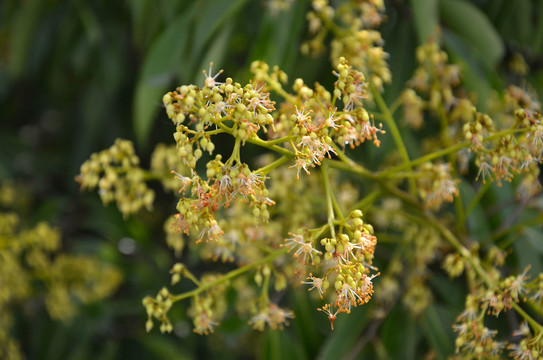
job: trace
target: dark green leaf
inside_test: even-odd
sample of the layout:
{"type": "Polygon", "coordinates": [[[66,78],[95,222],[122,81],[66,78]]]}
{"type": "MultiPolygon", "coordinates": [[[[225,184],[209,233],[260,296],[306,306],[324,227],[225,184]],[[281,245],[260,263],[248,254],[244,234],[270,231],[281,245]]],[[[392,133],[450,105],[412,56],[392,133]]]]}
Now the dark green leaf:
{"type": "Polygon", "coordinates": [[[431,347],[436,353],[438,359],[447,359],[454,351],[452,344],[453,344],[453,337],[451,332],[450,325],[455,318],[444,318],[444,316],[450,312],[444,310],[439,312],[438,309],[435,305],[431,305],[425,310],[422,325],[422,329],[427,340],[431,347]]]}
{"type": "Polygon", "coordinates": [[[288,333],[288,330],[275,330],[267,329],[265,335],[264,334],[263,345],[260,350],[260,354],[259,358],[263,360],[276,360],[291,359],[302,360],[306,358],[300,356],[301,355],[299,347],[292,340],[288,333]]]}
{"type": "Polygon", "coordinates": [[[418,35],[419,43],[423,43],[428,40],[428,37],[435,36],[439,25],[438,6],[438,0],[410,0],[412,11],[413,9],[415,27],[418,35]]]}
{"type": "Polygon", "coordinates": [[[328,335],[322,346],[317,359],[329,360],[342,359],[348,354],[356,343],[361,338],[364,329],[368,325],[370,318],[368,313],[369,309],[366,305],[352,310],[351,314],[339,314],[337,318],[334,322],[334,330],[330,330],[329,325],[329,321],[323,313],[322,319],[323,327],[328,335]]]}
{"type": "Polygon", "coordinates": [[[38,28],[44,15],[46,2],[38,0],[32,0],[21,3],[20,7],[13,17],[12,26],[9,33],[10,37],[9,41],[8,62],[10,71],[14,77],[19,77],[23,72],[28,63],[31,46],[34,45],[36,28],[38,28]]]}
{"type": "Polygon", "coordinates": [[[195,19],[192,30],[194,34],[191,43],[191,52],[184,57],[182,66],[178,73],[188,76],[188,81],[194,81],[201,77],[201,68],[199,68],[201,61],[210,63],[208,59],[202,59],[202,53],[208,44],[213,41],[214,36],[218,37],[218,31],[234,18],[247,2],[247,0],[238,0],[234,1],[226,0],[214,0],[198,3],[197,4],[195,19]]]}
{"type": "MultiPolygon", "coordinates": [[[[234,25],[230,23],[225,25],[221,32],[211,40],[213,40],[209,46],[207,52],[204,54],[203,59],[199,66],[200,69],[206,69],[206,72],[210,62],[214,62],[216,65],[220,65],[225,57],[227,52],[229,43],[228,42],[231,36],[233,26],[234,25]]],[[[198,80],[194,82],[203,84],[204,78],[203,73],[198,80]]],[[[219,71],[218,67],[213,70],[214,74],[210,75],[214,77],[215,71],[219,71]]]]}
{"type": "Polygon", "coordinates": [[[300,39],[304,31],[303,13],[306,11],[306,3],[299,1],[287,11],[279,14],[274,14],[269,12],[264,15],[258,36],[255,42],[251,57],[252,59],[265,61],[271,65],[278,65],[288,73],[294,61],[298,56],[299,52],[300,39]],[[290,66],[286,67],[287,63],[290,66]]]}
{"type": "Polygon", "coordinates": [[[448,28],[470,44],[479,55],[479,59],[490,66],[496,65],[502,58],[505,50],[502,40],[486,16],[481,10],[471,3],[465,0],[440,0],[439,3],[440,14],[448,28]]]}
{"type": "MultiPolygon", "coordinates": [[[[492,231],[489,224],[485,214],[484,209],[481,204],[481,202],[475,205],[475,206],[471,212],[467,217],[467,221],[466,225],[475,239],[479,239],[479,241],[486,238],[490,236],[492,231]]],[[[473,188],[465,182],[460,183],[460,192],[462,196],[463,201],[466,207],[471,205],[471,200],[475,199],[476,193],[475,188],[473,188]]],[[[479,191],[483,184],[477,184],[481,187],[477,190],[479,191]]]]}
{"type": "Polygon", "coordinates": [[[381,334],[381,339],[390,359],[406,360],[415,359],[415,356],[417,344],[417,333],[414,319],[405,310],[400,307],[395,307],[389,314],[383,324],[381,334]]]}
{"type": "Polygon", "coordinates": [[[145,334],[139,338],[139,343],[157,359],[185,360],[192,359],[176,342],[169,341],[168,337],[161,335],[145,334]]]}
{"type": "Polygon", "coordinates": [[[513,246],[515,257],[517,258],[519,271],[522,271],[525,267],[530,266],[530,274],[538,274],[543,271],[543,264],[542,260],[543,256],[543,251],[542,236],[541,231],[537,231],[529,228],[524,230],[523,235],[513,235],[515,239],[513,246]]]}
{"type": "Polygon", "coordinates": [[[174,78],[175,73],[188,40],[188,28],[191,12],[179,14],[153,43],[149,52],[144,61],[143,68],[136,87],[133,106],[134,128],[137,138],[140,144],[144,143],[148,135],[156,114],[161,107],[162,97],[174,78]]]}
{"type": "Polygon", "coordinates": [[[296,317],[292,320],[294,327],[297,331],[297,335],[301,344],[308,358],[314,358],[320,345],[320,341],[323,339],[322,334],[317,331],[315,320],[315,316],[322,316],[316,309],[316,307],[310,300],[310,294],[306,291],[299,291],[302,289],[299,289],[293,293],[294,303],[293,309],[296,317]]]}
{"type": "Polygon", "coordinates": [[[146,49],[148,44],[155,35],[158,30],[162,20],[159,12],[153,10],[156,5],[156,0],[133,0],[128,2],[132,17],[133,36],[135,43],[145,49],[146,49]]]}

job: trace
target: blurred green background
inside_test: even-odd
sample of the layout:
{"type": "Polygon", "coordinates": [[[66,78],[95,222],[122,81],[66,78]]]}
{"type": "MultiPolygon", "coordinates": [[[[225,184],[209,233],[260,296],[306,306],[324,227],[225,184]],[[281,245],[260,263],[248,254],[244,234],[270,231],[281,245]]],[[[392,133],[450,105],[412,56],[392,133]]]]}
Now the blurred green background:
{"type": "MultiPolygon", "coordinates": [[[[336,330],[330,334],[328,322],[302,290],[288,294],[296,317],[285,331],[253,332],[242,319],[229,318],[218,329],[218,333],[203,338],[192,333],[190,323],[184,316],[187,304],[176,306],[171,317],[178,320],[173,334],[163,336],[156,330],[147,335],[144,330],[145,314],[140,299],[156,292],[168,279],[168,270],[175,260],[172,251],[166,248],[161,224],[174,208],[173,200],[159,191],[156,209],[124,220],[113,205],[104,207],[95,193],[81,193],[74,179],[82,162],[95,152],[110,146],[117,137],[135,140],[143,166],[147,166],[153,146],[159,142],[171,143],[173,127],[161,107],[162,94],[183,83],[203,84],[202,70],[213,60],[217,69],[241,84],[249,80],[249,62],[258,59],[283,68],[291,81],[300,76],[307,82],[333,83],[328,53],[312,59],[301,55],[300,44],[307,36],[306,12],[311,5],[308,0],[293,1],[288,11],[273,13],[265,0],[132,0],[117,1],[93,0],[1,0],[0,9],[0,182],[12,179],[32,195],[23,223],[31,225],[43,219],[61,228],[64,252],[93,254],[121,269],[125,281],[112,298],[81,308],[79,315],[68,324],[52,321],[40,304],[30,310],[26,303],[12,306],[17,320],[12,332],[29,359],[165,359],[212,358],[233,359],[268,358],[272,359],[355,358],[380,354],[380,358],[413,359],[430,347],[435,347],[438,358],[454,352],[452,330],[442,322],[455,318],[454,305],[462,309],[462,296],[451,301],[452,310],[414,321],[399,307],[391,312],[380,328],[372,327],[366,307],[336,321],[336,330]],[[387,351],[364,347],[377,332],[387,351]]],[[[530,68],[529,83],[535,89],[543,89],[543,0],[386,0],[387,19],[381,28],[394,80],[384,91],[389,103],[396,98],[415,67],[414,50],[440,24],[446,50],[465,72],[466,86],[484,100],[516,76],[508,68],[514,53],[522,54],[530,68]]]]}

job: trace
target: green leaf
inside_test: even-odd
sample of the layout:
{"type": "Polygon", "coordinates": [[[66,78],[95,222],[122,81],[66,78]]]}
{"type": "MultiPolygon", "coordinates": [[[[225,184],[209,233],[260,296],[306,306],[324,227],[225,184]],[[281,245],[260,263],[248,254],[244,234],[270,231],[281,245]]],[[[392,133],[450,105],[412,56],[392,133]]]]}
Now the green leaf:
{"type": "Polygon", "coordinates": [[[534,23],[531,21],[529,21],[534,10],[532,5],[531,0],[517,0],[515,6],[514,28],[515,27],[513,34],[515,34],[518,36],[518,40],[523,44],[528,45],[534,33],[534,23]]]}
{"type": "Polygon", "coordinates": [[[300,0],[286,11],[276,14],[268,12],[263,16],[258,37],[254,40],[255,45],[251,54],[251,59],[256,60],[262,60],[271,65],[278,65],[285,71],[289,73],[299,53],[300,38],[305,31],[305,19],[306,3],[300,0]]]}
{"type": "Polygon", "coordinates": [[[265,360],[299,359],[306,359],[300,351],[300,347],[292,341],[293,337],[288,335],[288,330],[274,330],[268,329],[264,336],[259,358],[265,360]]]}
{"type": "Polygon", "coordinates": [[[452,344],[453,344],[453,337],[450,329],[450,325],[454,320],[454,318],[443,318],[451,312],[444,309],[438,309],[435,305],[431,305],[425,309],[424,316],[423,315],[422,329],[428,342],[433,350],[436,351],[438,359],[447,359],[454,351],[452,344]]]}
{"type": "Polygon", "coordinates": [[[159,334],[145,334],[139,337],[138,342],[150,353],[157,359],[187,360],[192,359],[192,357],[188,354],[175,342],[170,341],[167,337],[159,334]]]}
{"type": "MultiPolygon", "coordinates": [[[[213,62],[217,65],[221,64],[227,53],[229,42],[233,29],[233,23],[228,23],[213,39],[212,43],[210,44],[197,69],[208,69],[209,63],[213,62]]],[[[204,79],[204,76],[200,74],[199,81],[194,81],[197,83],[203,83],[204,79]]],[[[213,70],[214,74],[210,74],[211,76],[215,76],[215,71],[219,71],[219,68],[213,70]]]]}
{"type": "Polygon", "coordinates": [[[157,0],[132,0],[127,3],[131,14],[132,28],[132,37],[137,46],[143,49],[148,49],[149,44],[160,29],[160,27],[164,20],[161,15],[161,11],[155,11],[157,6],[157,0]]]}
{"type": "Polygon", "coordinates": [[[179,73],[187,77],[187,81],[194,81],[201,78],[201,72],[200,63],[203,61],[209,63],[209,59],[202,59],[202,54],[209,43],[214,41],[213,37],[220,37],[219,30],[225,26],[233,24],[233,19],[235,18],[235,14],[241,10],[248,0],[238,0],[234,1],[228,0],[213,0],[204,2],[197,2],[196,14],[196,20],[193,25],[193,37],[191,43],[191,51],[188,57],[184,57],[182,65],[179,69],[179,73]]]}
{"type": "MultiPolygon", "coordinates": [[[[491,236],[492,232],[486,216],[485,211],[482,205],[482,201],[486,198],[484,196],[482,200],[478,202],[467,217],[467,226],[473,238],[480,241],[491,236]]],[[[476,198],[476,192],[481,191],[482,184],[476,184],[480,189],[474,189],[467,181],[462,181],[459,187],[463,202],[468,206],[471,204],[471,200],[476,198]]],[[[496,186],[494,183],[490,186],[496,186]]]]}
{"type": "Polygon", "coordinates": [[[456,282],[445,276],[440,273],[434,273],[428,280],[436,294],[441,298],[443,303],[447,304],[449,306],[457,308],[462,308],[465,303],[465,298],[466,294],[460,283],[456,282]]]}
{"type": "Polygon", "coordinates": [[[487,16],[492,23],[497,24],[499,23],[498,18],[500,12],[503,8],[504,2],[510,3],[510,1],[508,0],[492,0],[494,1],[487,2],[484,6],[484,11],[487,15],[487,16]]]}
{"type": "Polygon", "coordinates": [[[530,273],[532,276],[536,276],[543,271],[542,259],[543,255],[541,240],[542,236],[541,232],[534,229],[526,228],[521,236],[511,235],[516,237],[516,238],[513,244],[513,253],[518,260],[518,272],[522,271],[527,265],[531,266],[530,273]]]}
{"type": "Polygon", "coordinates": [[[523,233],[526,237],[528,242],[533,249],[540,255],[543,255],[543,233],[542,229],[536,229],[531,227],[527,227],[523,229],[523,233]]]}
{"type": "Polygon", "coordinates": [[[134,130],[139,144],[145,143],[156,114],[161,107],[162,97],[163,95],[174,78],[175,72],[188,41],[188,26],[192,11],[188,11],[177,16],[159,36],[153,43],[149,52],[144,60],[143,67],[136,88],[133,106],[134,118],[134,130]]]}
{"type": "Polygon", "coordinates": [[[84,32],[90,44],[95,44],[99,42],[104,36],[103,32],[104,28],[101,28],[99,20],[96,15],[92,10],[89,4],[82,2],[76,2],[75,7],[80,20],[83,26],[84,32]]]}
{"type": "MultiPolygon", "coordinates": [[[[532,51],[533,49],[534,54],[539,55],[543,52],[543,21],[538,21],[536,25],[535,24],[534,32],[531,43],[532,51]]],[[[538,6],[539,9],[543,9],[543,0],[540,0],[538,6]]]]}
{"type": "Polygon", "coordinates": [[[44,8],[46,4],[40,0],[23,1],[18,11],[14,14],[11,28],[9,32],[10,37],[8,41],[9,49],[7,53],[8,59],[8,67],[14,77],[20,77],[28,65],[31,47],[35,42],[35,34],[37,29],[40,25],[43,18],[44,8]]]}
{"type": "Polygon", "coordinates": [[[382,327],[381,338],[388,355],[389,359],[407,360],[411,359],[415,359],[415,355],[417,343],[417,331],[414,320],[402,307],[395,307],[388,315],[382,327]]]}
{"type": "Polygon", "coordinates": [[[427,41],[430,36],[435,36],[439,25],[438,6],[438,0],[410,0],[411,6],[414,16],[414,21],[418,36],[419,43],[423,43],[427,41]]]}
{"type": "Polygon", "coordinates": [[[494,88],[499,89],[503,88],[502,82],[498,75],[493,70],[491,66],[485,63],[480,60],[480,55],[476,49],[465,42],[455,33],[449,30],[445,29],[443,35],[448,52],[451,54],[451,62],[459,65],[462,69],[463,81],[467,89],[477,95],[477,107],[479,111],[485,112],[488,106],[488,101],[494,88]]]}
{"type": "Polygon", "coordinates": [[[100,352],[99,359],[104,360],[114,360],[119,358],[119,343],[115,341],[110,339],[103,346],[100,352]]]}
{"type": "MultiPolygon", "coordinates": [[[[398,21],[395,25],[393,31],[386,35],[387,52],[389,48],[391,52],[388,62],[393,74],[393,79],[392,83],[386,86],[385,101],[390,104],[398,97],[403,90],[406,82],[410,79],[413,74],[413,70],[415,67],[415,59],[413,55],[405,56],[405,54],[413,54],[417,45],[415,38],[415,30],[410,21],[398,21]]],[[[403,137],[407,137],[413,133],[403,126],[400,130],[403,137]]],[[[416,149],[420,144],[419,139],[415,139],[416,147],[407,147],[410,149],[416,149]]],[[[417,154],[410,152],[411,156],[417,154]]]]}
{"type": "Polygon", "coordinates": [[[329,321],[323,313],[322,321],[330,335],[324,343],[318,356],[318,359],[328,359],[332,360],[345,358],[359,339],[365,327],[367,326],[370,319],[368,315],[369,310],[367,305],[352,310],[350,314],[339,314],[334,323],[334,331],[330,330],[329,325],[329,321]]]}
{"type": "Polygon", "coordinates": [[[297,331],[298,343],[304,348],[307,358],[314,358],[318,350],[319,345],[322,340],[322,334],[318,332],[315,321],[316,316],[322,316],[322,314],[316,310],[317,306],[310,300],[310,294],[305,288],[301,288],[294,291],[292,298],[295,317],[292,321],[293,323],[293,328],[297,331]]]}
{"type": "Polygon", "coordinates": [[[502,41],[499,35],[484,13],[473,4],[465,0],[439,0],[439,8],[441,16],[446,25],[455,33],[468,43],[479,55],[479,60],[490,66],[494,66],[502,59],[505,49],[502,41]]]}

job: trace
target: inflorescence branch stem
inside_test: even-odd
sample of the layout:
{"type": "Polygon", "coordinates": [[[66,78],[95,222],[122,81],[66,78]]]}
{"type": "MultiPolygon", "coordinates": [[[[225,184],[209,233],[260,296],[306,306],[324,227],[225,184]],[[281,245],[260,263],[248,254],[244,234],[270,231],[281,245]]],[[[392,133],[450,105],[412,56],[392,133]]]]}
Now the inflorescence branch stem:
{"type": "Polygon", "coordinates": [[[256,261],[241,267],[233,270],[227,273],[223,276],[217,278],[212,281],[205,283],[193,290],[177,295],[172,295],[172,301],[175,302],[198,295],[202,292],[214,287],[222,283],[232,279],[263,264],[268,263],[272,261],[276,258],[286,253],[288,248],[284,247],[277,250],[267,256],[256,261]]]}
{"type": "MultiPolygon", "coordinates": [[[[395,121],[389,109],[384,100],[381,96],[379,92],[374,86],[370,84],[371,91],[376,103],[383,115],[383,121],[385,122],[389,129],[400,154],[405,165],[408,170],[411,170],[412,167],[407,150],[395,121]]],[[[411,194],[414,195],[416,194],[416,187],[414,179],[408,178],[409,189],[411,194]]]]}
{"type": "Polygon", "coordinates": [[[330,230],[332,238],[335,238],[335,234],[334,223],[335,217],[334,213],[333,200],[332,201],[333,196],[331,188],[327,166],[324,162],[319,169],[321,169],[322,177],[325,189],[328,214],[328,223],[330,227],[330,230]]]}
{"type": "MultiPolygon", "coordinates": [[[[411,161],[409,163],[405,163],[381,172],[377,176],[380,178],[386,178],[398,171],[412,168],[414,166],[419,165],[437,158],[445,156],[449,154],[457,152],[465,148],[469,148],[472,144],[469,142],[464,142],[459,144],[454,145],[442,150],[431,153],[411,161]]],[[[521,133],[528,131],[528,129],[515,129],[511,129],[505,130],[494,134],[483,139],[484,142],[491,141],[510,134],[521,133]]]]}

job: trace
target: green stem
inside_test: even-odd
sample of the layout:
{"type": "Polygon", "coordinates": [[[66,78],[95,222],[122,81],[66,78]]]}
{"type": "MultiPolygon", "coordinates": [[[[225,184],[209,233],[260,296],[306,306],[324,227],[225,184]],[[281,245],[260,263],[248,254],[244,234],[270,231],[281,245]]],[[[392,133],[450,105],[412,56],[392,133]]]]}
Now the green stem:
{"type": "MultiPolygon", "coordinates": [[[[161,174],[154,173],[148,170],[142,169],[143,171],[143,180],[146,181],[157,180],[161,180],[173,177],[172,173],[169,170],[167,173],[161,174]]],[[[127,173],[125,172],[127,171],[123,172],[116,172],[119,174],[127,173]]]]}
{"type": "MultiPolygon", "coordinates": [[[[266,141],[262,140],[258,138],[248,138],[247,142],[254,144],[272,151],[276,152],[280,154],[289,156],[290,157],[294,157],[295,155],[294,153],[288,150],[283,148],[276,145],[271,145],[266,141]]],[[[225,132],[235,137],[234,133],[234,129],[227,126],[220,122],[213,122],[220,128],[225,132]]]]}
{"type": "Polygon", "coordinates": [[[364,209],[374,203],[380,197],[382,193],[381,190],[377,189],[375,190],[374,190],[368,194],[354,205],[353,208],[355,209],[359,209],[363,211],[366,210],[364,209]]]}
{"type": "Polygon", "coordinates": [[[332,31],[337,38],[341,38],[347,36],[350,32],[340,27],[334,22],[330,20],[327,16],[325,16],[320,12],[316,12],[317,17],[322,21],[326,28],[332,31]]]}
{"type": "Polygon", "coordinates": [[[291,157],[291,158],[296,156],[293,152],[286,149],[278,146],[276,145],[268,145],[267,142],[257,138],[250,138],[246,140],[248,141],[247,142],[266,148],[277,153],[291,157]]]}
{"type": "Polygon", "coordinates": [[[201,284],[199,280],[185,267],[183,270],[183,275],[190,280],[197,286],[201,286],[201,284]]]}
{"type": "Polygon", "coordinates": [[[283,155],[283,156],[269,164],[261,168],[254,171],[254,173],[260,173],[265,175],[276,168],[289,161],[290,157],[283,155]]]}
{"type": "Polygon", "coordinates": [[[338,214],[339,218],[344,219],[343,212],[342,214],[341,208],[340,208],[336,198],[332,192],[332,200],[334,211],[338,214]]]}
{"type": "MultiPolygon", "coordinates": [[[[388,127],[391,134],[402,159],[408,170],[412,168],[407,150],[395,121],[384,100],[381,96],[379,92],[374,86],[370,84],[371,91],[376,103],[383,115],[383,120],[388,127]]],[[[411,195],[416,195],[416,187],[414,179],[409,178],[408,181],[411,195]]]]}
{"type": "Polygon", "coordinates": [[[283,88],[280,82],[274,80],[267,72],[265,81],[271,89],[286,100],[286,102],[294,104],[296,101],[296,97],[293,95],[286,92],[283,88]]]}
{"type": "Polygon", "coordinates": [[[222,133],[225,131],[221,129],[216,129],[214,130],[206,131],[205,133],[210,136],[222,133]]]}
{"type": "MultiPolygon", "coordinates": [[[[392,174],[398,171],[408,169],[426,162],[428,162],[434,159],[445,156],[471,146],[471,142],[464,142],[433,153],[428,154],[416,159],[409,162],[410,163],[405,163],[381,172],[377,176],[380,178],[387,178],[392,174]]],[[[530,129],[516,129],[512,128],[507,130],[502,131],[483,139],[483,142],[491,141],[499,138],[503,136],[511,134],[527,132],[530,129]]]]}
{"type": "Polygon", "coordinates": [[[326,194],[327,207],[328,211],[328,224],[330,228],[331,236],[333,238],[335,238],[334,220],[335,220],[333,204],[332,196],[333,197],[327,168],[327,164],[323,163],[320,168],[323,176],[323,180],[326,194]]]}
{"type": "MultiPolygon", "coordinates": [[[[341,161],[348,167],[352,168],[356,168],[355,172],[367,178],[375,179],[375,175],[369,170],[360,165],[349,158],[345,154],[333,141],[330,145],[334,150],[341,161]]],[[[323,159],[327,162],[330,163],[338,160],[323,159]]]]}
{"type": "Polygon", "coordinates": [[[383,179],[390,177],[392,173],[393,174],[399,171],[412,168],[412,167],[428,162],[432,160],[458,151],[464,148],[469,147],[470,143],[462,143],[450,147],[433,153],[428,154],[409,162],[408,164],[405,163],[381,172],[376,177],[383,179]]]}
{"type": "Polygon", "coordinates": [[[262,291],[260,297],[261,300],[264,304],[269,303],[269,292],[268,294],[269,285],[270,275],[266,276],[264,276],[264,282],[262,286],[262,291]]]}
{"type": "Polygon", "coordinates": [[[512,306],[516,312],[524,318],[530,325],[535,331],[536,333],[541,332],[543,331],[543,326],[540,324],[535,320],[527,313],[516,303],[512,301],[512,306]]]}
{"type": "Polygon", "coordinates": [[[390,114],[393,115],[402,103],[403,102],[401,94],[391,105],[389,108],[390,114]]]}
{"type": "MultiPolygon", "coordinates": [[[[438,117],[440,122],[441,130],[441,140],[444,145],[451,148],[452,144],[448,132],[449,127],[448,126],[449,121],[446,112],[445,112],[443,103],[441,103],[441,106],[438,106],[438,117]]],[[[465,233],[465,217],[463,205],[462,198],[461,196],[454,196],[454,204],[458,220],[456,225],[459,232],[461,233],[465,233]]],[[[451,166],[451,173],[454,178],[459,178],[456,169],[456,160],[453,153],[449,153],[448,156],[448,161],[451,166]]]]}
{"type": "Polygon", "coordinates": [[[226,161],[225,165],[230,165],[234,162],[240,163],[240,150],[241,140],[240,138],[236,138],[233,150],[230,158],[226,161]]]}
{"type": "Polygon", "coordinates": [[[442,235],[456,250],[461,256],[465,258],[478,275],[485,283],[490,290],[496,286],[482,267],[480,263],[460,242],[453,233],[434,218],[431,214],[427,214],[426,218],[428,222],[438,230],[442,235]]]}
{"type": "MultiPolygon", "coordinates": [[[[482,243],[484,244],[489,243],[493,243],[497,240],[509,234],[513,233],[520,232],[524,229],[529,226],[535,226],[540,225],[543,221],[543,214],[535,217],[518,223],[513,226],[509,226],[505,229],[494,234],[489,238],[482,243]]],[[[511,245],[516,239],[515,237],[511,237],[509,241],[503,242],[498,245],[500,249],[505,249],[511,245]]]]}
{"type": "Polygon", "coordinates": [[[220,128],[222,130],[227,133],[231,135],[233,135],[233,129],[227,126],[222,122],[220,121],[216,121],[212,120],[214,124],[220,128]]]}
{"type": "Polygon", "coordinates": [[[387,192],[397,197],[406,203],[413,206],[418,209],[422,209],[422,207],[415,197],[396,188],[387,183],[382,179],[378,178],[376,175],[362,167],[351,161],[352,165],[344,163],[342,161],[325,159],[327,164],[331,167],[348,172],[360,175],[369,179],[375,181],[387,192]]]}
{"type": "MultiPolygon", "coordinates": [[[[225,132],[221,129],[214,129],[216,130],[205,131],[204,134],[210,136],[218,134],[225,132]]],[[[189,129],[184,130],[189,134],[197,136],[201,135],[204,133],[189,129]]],[[[216,120],[219,121],[223,121],[221,120],[216,120]]]]}
{"type": "Polygon", "coordinates": [[[273,140],[266,141],[267,144],[271,146],[271,145],[275,145],[283,143],[288,142],[293,138],[291,135],[289,135],[273,140]]]}
{"type": "Polygon", "coordinates": [[[254,262],[241,267],[231,271],[225,274],[225,275],[214,280],[203,284],[199,287],[193,290],[177,295],[172,295],[172,301],[175,302],[198,295],[202,292],[214,287],[220,284],[236,277],[263,264],[273,261],[276,258],[286,253],[288,249],[285,247],[276,251],[269,255],[254,262]]]}
{"type": "Polygon", "coordinates": [[[420,178],[425,175],[421,173],[416,171],[410,172],[404,171],[406,172],[397,172],[389,175],[387,178],[392,179],[412,178],[417,179],[415,178],[420,178]]]}

